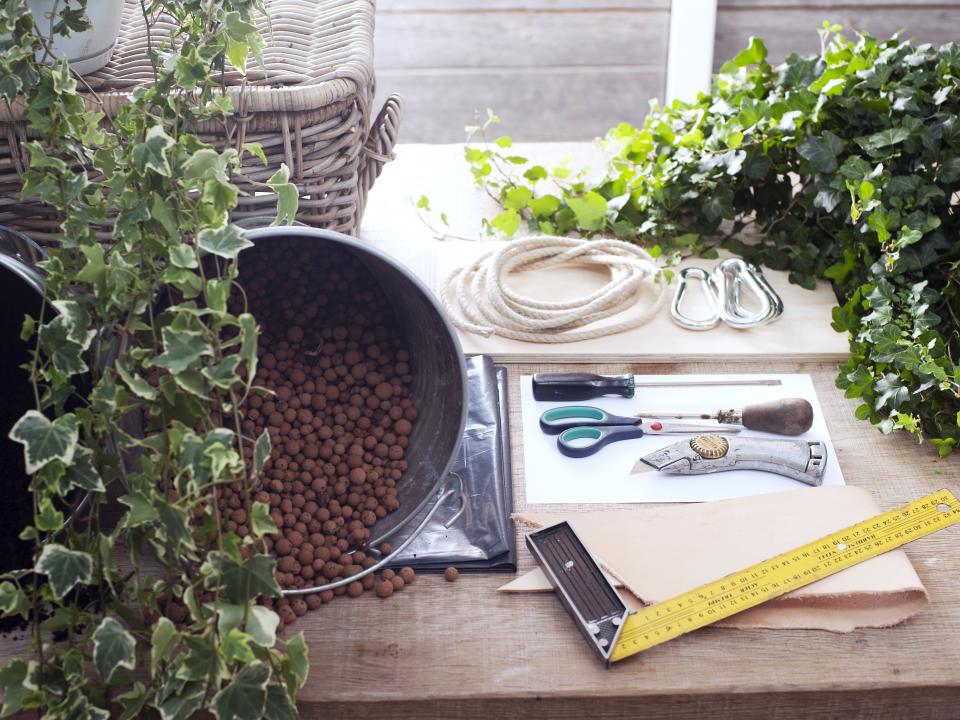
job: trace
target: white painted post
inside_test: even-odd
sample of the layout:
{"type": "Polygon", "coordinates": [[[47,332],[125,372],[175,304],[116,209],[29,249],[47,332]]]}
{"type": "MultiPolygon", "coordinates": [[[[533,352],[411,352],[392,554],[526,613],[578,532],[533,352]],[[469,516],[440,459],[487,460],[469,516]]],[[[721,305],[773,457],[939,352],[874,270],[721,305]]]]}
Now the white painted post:
{"type": "Polygon", "coordinates": [[[676,99],[694,101],[698,92],[709,91],[712,71],[716,25],[717,0],[672,0],[670,15],[666,80],[666,102],[676,99]]]}

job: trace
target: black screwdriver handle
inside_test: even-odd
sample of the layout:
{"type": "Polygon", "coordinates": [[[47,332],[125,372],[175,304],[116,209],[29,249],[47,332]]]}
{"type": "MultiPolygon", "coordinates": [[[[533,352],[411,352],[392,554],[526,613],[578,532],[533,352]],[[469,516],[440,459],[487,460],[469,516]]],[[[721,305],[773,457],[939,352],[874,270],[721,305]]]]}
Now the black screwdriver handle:
{"type": "Polygon", "coordinates": [[[578,401],[613,395],[628,398],[633,398],[635,390],[633,375],[605,376],[580,372],[564,372],[562,373],[535,373],[532,380],[534,399],[541,401],[578,401]]]}

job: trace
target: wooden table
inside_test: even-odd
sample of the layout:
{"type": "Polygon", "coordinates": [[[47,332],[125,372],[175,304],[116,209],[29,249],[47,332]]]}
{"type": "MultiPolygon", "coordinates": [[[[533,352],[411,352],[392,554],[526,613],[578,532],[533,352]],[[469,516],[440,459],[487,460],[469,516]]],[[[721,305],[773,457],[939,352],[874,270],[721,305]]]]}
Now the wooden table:
{"type": "MultiPolygon", "coordinates": [[[[943,718],[960,716],[960,530],[952,528],[909,545],[906,550],[930,594],[931,604],[916,617],[898,627],[837,634],[820,631],[723,630],[707,628],[604,670],[552,594],[509,596],[495,592],[509,577],[499,574],[465,575],[451,585],[438,576],[419,576],[415,584],[387,602],[367,595],[353,601],[336,601],[297,625],[306,631],[311,648],[311,680],[300,696],[304,718],[513,718],[734,717],[738,718],[855,717],[943,718]]],[[[739,360],[733,369],[745,372],[805,372],[813,377],[847,483],[869,488],[884,509],[945,486],[960,490],[960,464],[955,457],[938,462],[934,449],[902,434],[887,438],[852,416],[856,404],[834,386],[837,361],[739,360]]],[[[460,193],[456,206],[433,206],[453,216],[475,214],[484,201],[461,180],[462,163],[430,167],[422,159],[437,149],[401,147],[397,162],[386,168],[382,186],[373,192],[361,235],[378,246],[392,248],[403,260],[415,259],[429,241],[429,232],[411,223],[400,187],[413,197],[437,187],[437,176],[460,193]],[[398,182],[414,171],[426,178],[421,185],[398,182]]],[[[517,378],[532,371],[570,368],[569,363],[525,363],[515,358],[508,363],[516,508],[555,509],[559,506],[526,506],[517,378]]],[[[715,362],[580,364],[579,369],[676,373],[716,371],[715,362]]],[[[533,566],[530,556],[521,550],[521,571],[533,566]]],[[[586,147],[574,144],[571,151],[582,158],[586,147]]]]}
{"type": "MultiPolygon", "coordinates": [[[[298,621],[292,629],[305,631],[310,649],[311,675],[299,698],[303,718],[447,719],[534,718],[716,717],[753,718],[943,718],[960,716],[960,529],[955,527],[908,545],[906,550],[930,594],[931,605],[900,627],[833,634],[821,631],[728,630],[707,628],[604,670],[553,595],[504,595],[495,590],[511,577],[503,574],[466,575],[451,585],[440,576],[419,576],[413,585],[386,601],[367,594],[356,600],[339,599],[298,621]]],[[[723,370],[743,372],[800,372],[812,374],[847,483],[870,489],[884,509],[943,487],[960,490],[960,464],[955,457],[939,462],[932,448],[902,434],[886,438],[852,416],[856,404],[834,387],[837,360],[725,359],[723,370]]],[[[404,173],[403,162],[453,183],[462,166],[422,168],[420,152],[403,147],[371,198],[362,235],[373,243],[416,259],[430,235],[399,216],[400,207],[410,208],[397,193],[381,195],[390,186],[389,173],[404,173]]],[[[526,506],[517,378],[524,373],[570,368],[570,363],[513,360],[508,364],[516,509],[556,510],[559,506],[526,506]]],[[[585,359],[576,367],[601,372],[689,373],[717,371],[717,363],[700,360],[591,364],[585,359]]],[[[469,177],[456,207],[442,210],[476,214],[481,203],[469,188],[469,177]]],[[[7,642],[0,655],[22,654],[24,645],[7,642]]],[[[521,572],[533,567],[533,562],[524,549],[520,555],[521,572]]],[[[412,185],[409,194],[424,192],[412,185]]]]}

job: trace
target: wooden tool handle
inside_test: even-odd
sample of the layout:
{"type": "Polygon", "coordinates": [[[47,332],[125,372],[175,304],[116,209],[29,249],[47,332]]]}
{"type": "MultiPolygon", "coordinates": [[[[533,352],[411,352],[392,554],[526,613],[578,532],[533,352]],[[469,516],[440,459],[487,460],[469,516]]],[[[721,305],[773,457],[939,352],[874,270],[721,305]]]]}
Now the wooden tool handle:
{"type": "Polygon", "coordinates": [[[748,429],[785,435],[799,435],[805,433],[811,428],[813,421],[813,407],[807,400],[800,398],[787,398],[743,407],[742,416],[742,424],[748,429]]]}

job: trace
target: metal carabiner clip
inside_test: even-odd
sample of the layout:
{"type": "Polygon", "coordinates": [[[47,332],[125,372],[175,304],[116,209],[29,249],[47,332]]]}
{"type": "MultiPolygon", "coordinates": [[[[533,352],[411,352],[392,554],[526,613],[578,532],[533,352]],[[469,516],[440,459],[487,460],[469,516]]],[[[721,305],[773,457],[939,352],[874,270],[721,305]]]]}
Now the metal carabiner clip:
{"type": "Polygon", "coordinates": [[[675,323],[687,329],[700,331],[709,330],[717,326],[721,318],[721,311],[718,290],[712,275],[700,267],[689,267],[680,271],[678,275],[678,284],[671,307],[671,317],[675,323]],[[700,319],[691,317],[682,313],[681,306],[691,279],[701,281],[704,293],[713,311],[707,317],[700,319]]]}
{"type": "Polygon", "coordinates": [[[696,330],[710,330],[722,321],[734,329],[747,329],[774,321],[783,313],[783,302],[757,267],[738,258],[730,258],[721,262],[710,272],[697,267],[686,268],[680,272],[678,285],[671,308],[671,316],[675,323],[687,329],[696,330]],[[708,317],[701,319],[693,318],[683,313],[681,307],[690,279],[700,280],[713,311],[708,317]],[[759,305],[759,309],[748,309],[744,303],[746,293],[753,295],[759,305]]]}

